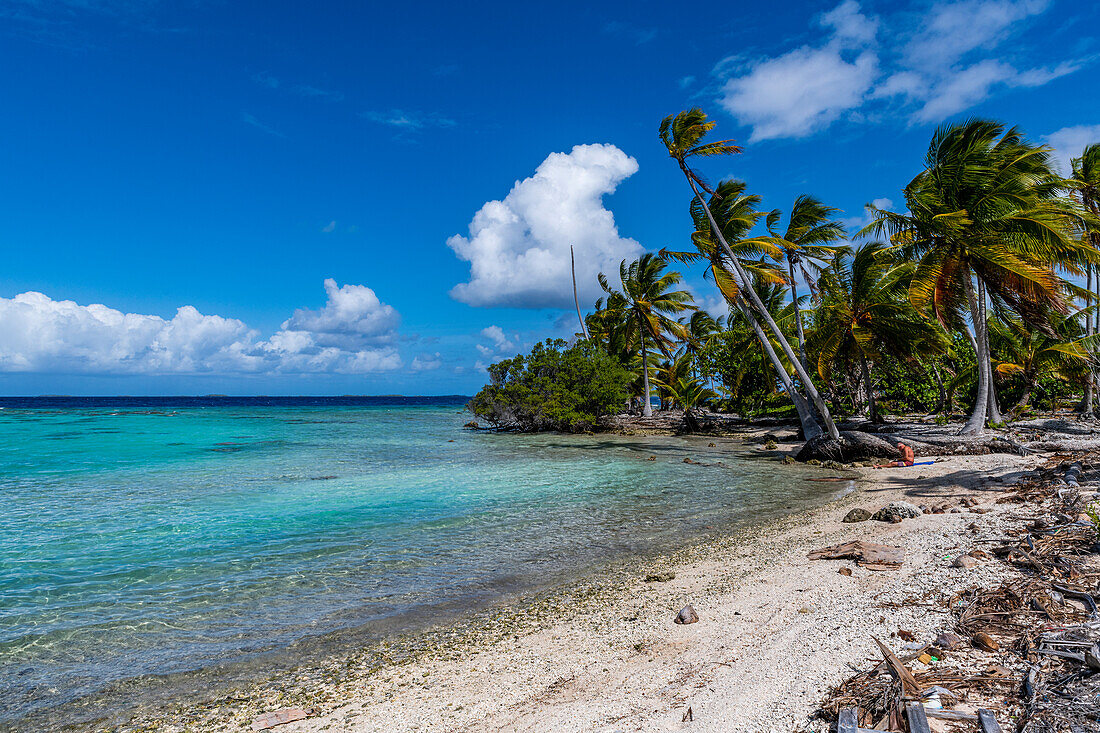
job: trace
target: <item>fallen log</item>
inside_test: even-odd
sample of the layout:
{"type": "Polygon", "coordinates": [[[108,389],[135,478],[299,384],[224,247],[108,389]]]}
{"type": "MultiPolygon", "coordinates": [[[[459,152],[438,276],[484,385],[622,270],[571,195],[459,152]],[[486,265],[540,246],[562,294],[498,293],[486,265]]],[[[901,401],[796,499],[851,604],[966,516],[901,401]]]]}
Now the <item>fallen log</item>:
{"type": "Polygon", "coordinates": [[[902,548],[877,544],[859,540],[831,546],[810,552],[807,557],[812,560],[823,559],[853,559],[862,567],[871,570],[896,570],[900,568],[904,560],[904,552],[902,548]]]}

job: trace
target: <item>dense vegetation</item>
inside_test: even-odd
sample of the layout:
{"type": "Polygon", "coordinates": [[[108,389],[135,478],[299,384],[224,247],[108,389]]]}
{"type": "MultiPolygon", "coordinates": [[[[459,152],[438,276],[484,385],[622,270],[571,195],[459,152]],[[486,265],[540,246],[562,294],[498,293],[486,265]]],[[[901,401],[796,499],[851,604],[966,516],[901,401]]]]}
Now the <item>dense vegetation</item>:
{"type": "Polygon", "coordinates": [[[839,212],[810,195],[799,196],[786,214],[770,209],[738,179],[709,184],[693,166],[696,160],[740,153],[732,141],[705,141],[716,124],[694,108],[663,120],[658,135],[690,188],[683,248],[667,249],[621,265],[617,283],[599,275],[606,296],[597,301],[572,349],[550,345],[490,368],[492,383],[470,404],[494,424],[533,429],[576,429],[593,425],[603,413],[630,409],[649,415],[654,391],[662,408],[711,409],[751,414],[794,412],[807,438],[838,435],[832,413],[881,420],[886,412],[932,412],[945,421],[957,409],[969,413],[962,432],[975,435],[991,424],[1070,401],[1084,415],[1093,413],[1097,373],[1096,344],[1100,334],[1100,144],[1088,145],[1066,179],[1055,169],[1049,148],[1029,142],[1018,130],[988,120],[970,120],[937,129],[919,172],[902,190],[906,209],[900,213],[868,205],[869,225],[849,233],[836,218],[839,212]],[[713,316],[698,308],[672,264],[701,267],[728,306],[728,315],[713,316]],[[555,376],[533,366],[549,360],[563,363],[555,376]]]}
{"type": "Polygon", "coordinates": [[[578,432],[595,428],[600,417],[621,410],[628,398],[628,387],[637,377],[599,346],[589,341],[581,341],[571,347],[562,339],[536,344],[531,352],[489,366],[490,382],[472,398],[468,406],[473,413],[497,427],[525,431],[551,431],[578,432]]]}

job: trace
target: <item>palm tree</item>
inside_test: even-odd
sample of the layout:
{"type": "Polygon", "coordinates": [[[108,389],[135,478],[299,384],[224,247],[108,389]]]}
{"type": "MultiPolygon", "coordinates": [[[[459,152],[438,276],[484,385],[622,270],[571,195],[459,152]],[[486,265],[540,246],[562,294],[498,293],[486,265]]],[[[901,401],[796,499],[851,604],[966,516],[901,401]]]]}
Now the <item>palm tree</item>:
{"type": "Polygon", "coordinates": [[[853,255],[846,252],[836,257],[832,265],[822,273],[819,282],[821,301],[815,316],[815,328],[810,340],[817,357],[817,371],[826,382],[838,363],[854,361],[858,364],[870,420],[875,423],[880,421],[868,362],[874,362],[887,353],[904,362],[925,355],[943,353],[947,347],[947,336],[930,321],[921,319],[908,302],[909,281],[915,268],[913,264],[898,257],[897,251],[880,242],[872,242],[857,250],[853,255]]]}
{"type": "Polygon", "coordinates": [[[631,325],[640,350],[643,385],[643,417],[652,417],[651,394],[647,348],[649,341],[668,357],[671,353],[669,334],[681,339],[687,336],[685,327],[671,317],[688,310],[694,310],[691,293],[683,290],[671,290],[683,280],[679,272],[665,271],[667,264],[663,258],[653,253],[645,253],[637,260],[629,264],[624,259],[620,265],[620,280],[623,290],[619,292],[610,286],[606,277],[601,271],[597,277],[609,300],[616,297],[628,316],[626,323],[631,325]]]}
{"type": "MultiPolygon", "coordinates": [[[[691,236],[694,252],[670,252],[662,250],[663,255],[687,263],[704,261],[709,265],[706,274],[712,277],[732,312],[738,313],[758,340],[761,348],[798,413],[804,436],[808,440],[820,435],[822,431],[810,406],[795,387],[788,365],[775,351],[782,350],[778,340],[764,331],[743,293],[749,291],[778,331],[772,311],[762,299],[759,290],[769,286],[781,286],[786,283],[783,274],[764,259],[778,260],[780,253],[767,237],[753,238],[746,236],[764,215],[757,208],[761,197],[746,193],[744,181],[724,180],[718,184],[708,203],[693,200],[689,208],[696,227],[691,236]],[[742,288],[733,272],[734,260],[750,280],[750,288],[742,288]],[[715,231],[726,244],[725,251],[719,247],[715,231]]],[[[797,360],[791,352],[790,361],[797,360]]]]}
{"type": "MultiPolygon", "coordinates": [[[[995,369],[996,374],[1003,377],[1016,376],[1022,383],[1022,391],[1012,410],[1017,413],[1026,408],[1041,377],[1052,377],[1068,383],[1077,382],[1090,364],[1090,351],[1094,346],[1094,336],[1082,334],[1078,313],[1071,316],[1057,318],[1054,324],[1054,335],[1030,328],[1016,319],[1011,319],[1004,322],[994,319],[989,324],[994,353],[1001,357],[995,369]]],[[[1086,321],[1090,321],[1091,314],[1086,310],[1086,321]]]]}
{"type": "Polygon", "coordinates": [[[689,318],[686,322],[680,319],[686,329],[687,337],[682,345],[682,350],[689,358],[693,376],[699,376],[699,359],[702,352],[715,334],[719,333],[721,329],[713,317],[704,310],[699,309],[692,312],[689,318]]]}
{"type": "Polygon", "coordinates": [[[904,192],[909,213],[895,213],[867,205],[875,220],[859,234],[889,234],[909,258],[919,258],[909,289],[910,302],[922,313],[930,309],[943,324],[963,323],[965,306],[974,331],[971,337],[978,364],[978,393],[973,411],[961,433],[981,433],[988,419],[998,421],[987,330],[987,293],[995,309],[1013,311],[1031,327],[1047,328],[1050,312],[1067,310],[1062,280],[1054,273],[1053,262],[1073,271],[1080,263],[1097,260],[1071,236],[1080,219],[1074,204],[1060,194],[1064,182],[1053,172],[1047,148],[1028,144],[1015,128],[1006,130],[999,122],[972,120],[937,129],[925,158],[926,168],[907,185],[904,192]]]}
{"type": "MultiPolygon", "coordinates": [[[[768,214],[766,224],[774,244],[780,251],[787,265],[792,302],[800,303],[797,287],[797,275],[802,275],[813,295],[815,281],[842,248],[833,244],[844,237],[846,233],[841,223],[829,220],[840,210],[825,205],[817,199],[808,195],[801,195],[794,202],[785,232],[781,235],[775,230],[783,214],[777,209],[768,214]]],[[[800,307],[796,312],[799,355],[803,367],[807,365],[804,327],[800,307]]]]}
{"type": "MultiPolygon", "coordinates": [[[[704,143],[703,139],[716,126],[700,108],[695,108],[664,118],[659,129],[659,135],[669,154],[677,163],[683,173],[715,236],[719,250],[726,257],[729,278],[739,291],[748,297],[738,299],[738,308],[743,310],[747,319],[761,319],[773,335],[793,367],[824,423],[824,427],[834,440],[840,437],[826,405],[814,386],[807,371],[799,361],[784,335],[765,308],[751,285],[751,281],[738,257],[731,248],[719,225],[711,208],[703,197],[703,192],[710,194],[712,203],[716,203],[716,191],[710,188],[696,171],[690,167],[688,160],[692,158],[736,154],[742,151],[729,140],[704,143]]],[[[758,337],[763,338],[763,330],[759,329],[758,337]]]]}
{"type": "MultiPolygon", "coordinates": [[[[1078,196],[1090,220],[1085,231],[1086,242],[1094,249],[1100,249],[1100,144],[1091,144],[1084,149],[1081,156],[1072,160],[1071,186],[1078,196]]],[[[1094,386],[1096,382],[1096,371],[1090,368],[1085,392],[1084,411],[1086,415],[1092,414],[1093,406],[1094,386]]],[[[1087,336],[1091,338],[1099,330],[1100,320],[1100,309],[1096,309],[1096,316],[1086,315],[1086,326],[1087,336]]],[[[1087,279],[1086,312],[1092,303],[1093,273],[1093,265],[1086,265],[1087,279]]],[[[1096,285],[1096,294],[1100,297],[1100,272],[1097,272],[1096,285]]]]}
{"type": "Polygon", "coordinates": [[[694,375],[695,365],[690,355],[686,353],[665,364],[653,381],[663,393],[667,395],[672,405],[677,406],[686,411],[690,411],[717,397],[716,393],[705,385],[703,380],[694,375]]]}

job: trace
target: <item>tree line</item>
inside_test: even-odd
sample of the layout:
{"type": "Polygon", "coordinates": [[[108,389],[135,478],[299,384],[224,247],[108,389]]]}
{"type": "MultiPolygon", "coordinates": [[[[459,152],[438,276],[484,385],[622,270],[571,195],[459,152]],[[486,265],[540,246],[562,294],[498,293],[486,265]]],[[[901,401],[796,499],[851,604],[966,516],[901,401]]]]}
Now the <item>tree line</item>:
{"type": "MultiPolygon", "coordinates": [[[[1072,397],[1079,412],[1090,416],[1094,411],[1100,329],[1100,144],[1088,145],[1065,178],[1056,170],[1049,148],[1029,142],[1018,129],[980,118],[943,126],[934,133],[921,171],[903,188],[904,213],[868,205],[869,224],[851,233],[837,220],[838,210],[809,195],[799,196],[787,211],[771,210],[738,179],[709,183],[696,167],[700,159],[741,153],[731,140],[707,141],[716,124],[696,108],[663,119],[658,135],[691,191],[684,247],[643,254],[637,261],[622,263],[616,278],[598,275],[604,294],[582,318],[583,359],[601,358],[600,399],[587,402],[585,428],[603,411],[618,412],[627,400],[644,416],[651,416],[654,397],[661,407],[797,415],[806,438],[839,436],[833,412],[881,421],[885,410],[935,412],[944,422],[956,408],[970,411],[961,432],[969,435],[1045,404],[1052,409],[1072,397]],[[698,305],[675,266],[699,267],[727,305],[727,315],[711,315],[698,305]]],[[[492,382],[478,396],[501,412],[503,387],[525,380],[528,363],[509,360],[509,369],[490,371],[492,382]]],[[[568,352],[566,343],[549,344],[544,349],[568,352]]],[[[527,390],[532,405],[542,399],[538,390],[527,390]]],[[[569,382],[570,376],[559,372],[550,381],[569,382]]]]}

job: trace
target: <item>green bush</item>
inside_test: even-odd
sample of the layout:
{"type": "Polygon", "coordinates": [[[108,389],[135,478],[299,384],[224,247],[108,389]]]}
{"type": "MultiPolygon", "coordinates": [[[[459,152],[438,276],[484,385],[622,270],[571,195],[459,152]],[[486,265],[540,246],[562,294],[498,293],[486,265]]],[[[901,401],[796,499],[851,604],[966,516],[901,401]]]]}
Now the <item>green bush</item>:
{"type": "Polygon", "coordinates": [[[596,427],[600,418],[623,408],[628,398],[628,387],[636,376],[598,346],[584,340],[569,348],[564,340],[549,340],[535,345],[531,352],[489,366],[490,383],[481,389],[467,404],[469,410],[495,427],[526,432],[541,431],[581,432],[596,427]]]}

